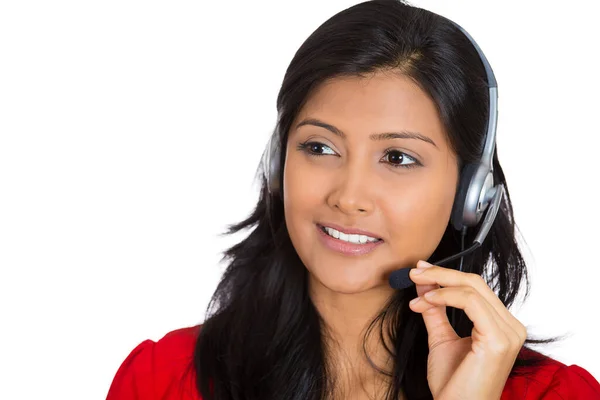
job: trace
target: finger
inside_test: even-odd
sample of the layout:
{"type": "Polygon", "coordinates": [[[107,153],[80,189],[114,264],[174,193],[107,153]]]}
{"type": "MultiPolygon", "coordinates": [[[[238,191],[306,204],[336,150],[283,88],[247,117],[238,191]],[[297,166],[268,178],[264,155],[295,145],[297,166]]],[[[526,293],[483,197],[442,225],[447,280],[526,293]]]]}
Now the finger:
{"type": "MultiPolygon", "coordinates": [[[[450,323],[448,319],[445,306],[433,306],[424,300],[420,303],[415,303],[424,298],[423,297],[426,293],[440,288],[439,284],[428,284],[424,285],[416,284],[416,289],[418,297],[412,301],[410,305],[414,312],[421,313],[428,333],[428,344],[430,349],[447,340],[457,339],[458,335],[450,323]]],[[[420,264],[416,267],[423,269],[432,267],[432,264],[420,264]]]]}
{"type": "Polygon", "coordinates": [[[416,288],[417,296],[421,297],[426,293],[430,291],[435,290],[440,288],[440,286],[436,284],[432,284],[430,285],[416,285],[416,288]]]}
{"type": "MultiPolygon", "coordinates": [[[[491,313],[498,326],[507,336],[514,335],[514,333],[508,324],[500,317],[492,306],[484,299],[482,301],[483,305],[487,308],[489,313],[491,313]]],[[[426,311],[430,307],[436,307],[440,305],[436,302],[428,301],[428,296],[423,295],[426,301],[430,306],[424,305],[420,305],[423,307],[422,311],[426,311]]],[[[452,288],[463,290],[465,293],[470,292],[475,292],[474,288],[467,286],[460,286],[458,287],[454,287],[452,288]]],[[[433,294],[434,296],[437,292],[433,294]]]]}
{"type": "MultiPolygon", "coordinates": [[[[432,283],[434,284],[416,284],[416,286],[417,296],[421,297],[426,293],[432,290],[438,289],[441,287],[436,283],[432,283]]],[[[417,265],[417,268],[425,269],[433,266],[430,264],[424,265],[426,264],[420,264],[422,265],[417,265]]]]}
{"type": "MultiPolygon", "coordinates": [[[[445,306],[433,306],[425,301],[421,302],[420,304],[416,304],[417,300],[410,305],[413,311],[420,313],[423,317],[423,321],[427,330],[427,336],[430,349],[447,340],[459,338],[447,317],[445,306]]],[[[416,285],[418,299],[422,299],[424,294],[434,290],[440,289],[440,285],[435,284],[429,285],[416,285]]],[[[417,268],[429,268],[433,266],[430,263],[418,265],[417,268]]]]}
{"type": "Polygon", "coordinates": [[[437,284],[443,287],[469,286],[474,288],[490,305],[513,331],[513,334],[521,340],[525,341],[527,333],[523,326],[509,311],[498,297],[491,289],[479,274],[461,272],[453,269],[434,266],[424,261],[419,261],[417,264],[418,268],[411,270],[409,275],[415,284],[422,285],[430,285],[437,284]],[[417,275],[416,271],[422,271],[423,273],[417,275]]]}
{"type": "Polygon", "coordinates": [[[444,305],[462,309],[473,323],[473,340],[485,342],[489,349],[493,350],[496,354],[504,354],[512,344],[507,335],[505,329],[508,328],[493,307],[488,306],[486,300],[473,288],[469,286],[461,287],[448,287],[429,292],[424,296],[426,301],[436,306],[444,305]]]}
{"type": "MultiPolygon", "coordinates": [[[[409,303],[410,307],[413,311],[421,314],[428,334],[428,343],[429,349],[433,349],[438,345],[449,340],[455,340],[459,338],[456,332],[450,323],[446,311],[446,306],[429,303],[424,297],[421,296],[414,299],[409,303]]],[[[417,286],[417,291],[425,292],[417,286]]]]}

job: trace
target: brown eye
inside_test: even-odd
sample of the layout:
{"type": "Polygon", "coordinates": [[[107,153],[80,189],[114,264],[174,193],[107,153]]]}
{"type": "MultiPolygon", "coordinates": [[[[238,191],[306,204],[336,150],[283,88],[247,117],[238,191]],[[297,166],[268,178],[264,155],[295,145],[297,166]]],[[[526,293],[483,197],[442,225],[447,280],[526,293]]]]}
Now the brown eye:
{"type": "Polygon", "coordinates": [[[305,152],[309,155],[315,156],[328,155],[335,155],[336,153],[328,146],[322,143],[318,142],[306,142],[298,144],[298,149],[305,152]]]}
{"type": "Polygon", "coordinates": [[[388,163],[394,167],[413,168],[421,164],[414,158],[400,151],[396,150],[389,150],[384,157],[388,163]]]}
{"type": "Polygon", "coordinates": [[[322,154],[323,152],[324,145],[320,143],[310,143],[309,146],[310,151],[317,154],[322,154]]]}
{"type": "Polygon", "coordinates": [[[396,164],[402,164],[402,163],[404,159],[404,154],[400,152],[396,151],[392,151],[388,153],[388,158],[391,163],[396,164]]]}

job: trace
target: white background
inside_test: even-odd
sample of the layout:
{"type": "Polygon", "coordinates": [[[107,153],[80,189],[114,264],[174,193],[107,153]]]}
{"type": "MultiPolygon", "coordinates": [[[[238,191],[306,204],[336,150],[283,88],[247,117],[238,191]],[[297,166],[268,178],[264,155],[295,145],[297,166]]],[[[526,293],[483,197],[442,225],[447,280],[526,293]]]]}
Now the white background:
{"type": "MultiPolygon", "coordinates": [[[[253,178],[262,152],[276,119],[275,100],[286,68],[297,48],[315,28],[335,13],[357,2],[340,0],[268,1],[40,1],[12,0],[0,4],[0,399],[103,399],[117,368],[130,351],[145,338],[157,340],[169,331],[199,323],[224,267],[219,261],[222,251],[241,237],[219,238],[226,225],[244,219],[255,205],[257,188],[253,178]]],[[[416,0],[412,3],[449,17],[465,27],[479,43],[493,67],[499,83],[498,149],[515,207],[516,220],[528,245],[533,288],[525,308],[513,310],[534,336],[570,335],[566,340],[542,350],[567,364],[578,364],[600,378],[598,342],[598,230],[600,215],[597,205],[599,61],[595,53],[600,30],[588,1],[434,1],[416,0]]]]}

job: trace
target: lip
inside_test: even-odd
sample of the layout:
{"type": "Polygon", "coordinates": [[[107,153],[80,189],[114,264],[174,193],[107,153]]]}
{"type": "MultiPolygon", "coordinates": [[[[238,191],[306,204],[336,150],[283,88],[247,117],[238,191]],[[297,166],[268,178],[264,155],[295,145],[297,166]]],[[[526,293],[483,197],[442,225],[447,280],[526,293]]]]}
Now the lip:
{"type": "Polygon", "coordinates": [[[365,235],[373,238],[382,239],[377,234],[364,230],[360,229],[350,228],[345,228],[341,226],[335,224],[329,223],[317,223],[317,225],[325,227],[329,227],[337,230],[346,234],[356,234],[365,235]]]}
{"type": "MultiPolygon", "coordinates": [[[[324,246],[332,250],[348,256],[358,256],[367,254],[373,251],[385,241],[381,240],[375,242],[368,242],[364,244],[356,244],[340,240],[330,236],[322,230],[320,223],[314,226],[317,229],[319,237],[324,246]]],[[[328,226],[337,230],[334,226],[328,226]]]]}

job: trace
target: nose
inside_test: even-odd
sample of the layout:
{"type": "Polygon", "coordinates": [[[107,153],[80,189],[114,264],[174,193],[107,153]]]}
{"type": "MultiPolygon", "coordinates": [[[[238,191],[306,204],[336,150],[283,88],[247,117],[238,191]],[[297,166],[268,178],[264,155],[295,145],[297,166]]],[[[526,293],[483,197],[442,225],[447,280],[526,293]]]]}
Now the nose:
{"type": "Polygon", "coordinates": [[[370,195],[369,184],[370,178],[368,173],[363,165],[352,168],[343,168],[339,175],[334,178],[337,182],[328,197],[327,201],[330,207],[335,208],[347,215],[351,216],[368,215],[373,211],[374,207],[372,196],[370,195]]]}

